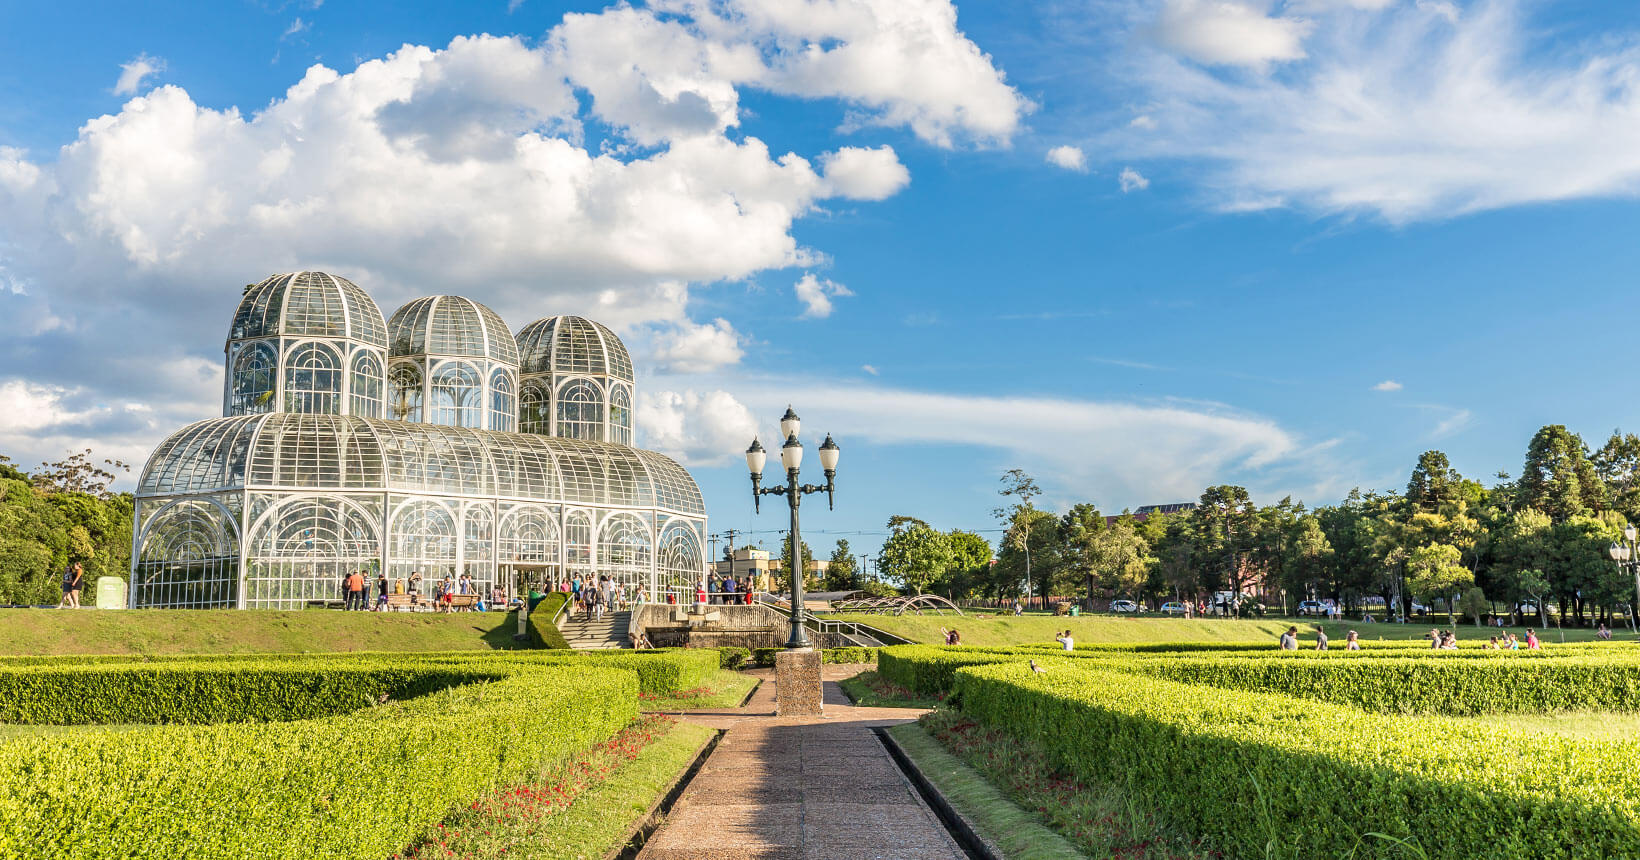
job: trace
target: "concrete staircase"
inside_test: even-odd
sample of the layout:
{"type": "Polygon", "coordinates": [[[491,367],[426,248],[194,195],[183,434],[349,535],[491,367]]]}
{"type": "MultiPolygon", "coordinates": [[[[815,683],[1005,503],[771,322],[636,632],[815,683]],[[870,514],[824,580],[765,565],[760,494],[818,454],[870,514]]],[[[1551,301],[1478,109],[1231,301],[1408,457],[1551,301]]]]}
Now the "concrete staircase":
{"type": "Polygon", "coordinates": [[[571,648],[576,650],[629,648],[628,631],[631,615],[630,611],[617,612],[606,612],[601,619],[594,619],[584,613],[579,613],[572,619],[565,617],[559,620],[558,627],[571,648]]]}

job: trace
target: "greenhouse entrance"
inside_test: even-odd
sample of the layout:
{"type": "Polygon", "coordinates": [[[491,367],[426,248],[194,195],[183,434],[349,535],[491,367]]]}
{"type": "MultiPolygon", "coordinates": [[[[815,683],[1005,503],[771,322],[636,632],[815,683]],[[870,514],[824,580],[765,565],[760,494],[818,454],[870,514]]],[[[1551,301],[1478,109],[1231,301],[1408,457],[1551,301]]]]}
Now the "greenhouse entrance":
{"type": "Polygon", "coordinates": [[[504,563],[499,566],[500,580],[509,600],[515,596],[527,595],[531,590],[542,593],[550,592],[560,579],[559,566],[554,564],[514,564],[504,563]]]}

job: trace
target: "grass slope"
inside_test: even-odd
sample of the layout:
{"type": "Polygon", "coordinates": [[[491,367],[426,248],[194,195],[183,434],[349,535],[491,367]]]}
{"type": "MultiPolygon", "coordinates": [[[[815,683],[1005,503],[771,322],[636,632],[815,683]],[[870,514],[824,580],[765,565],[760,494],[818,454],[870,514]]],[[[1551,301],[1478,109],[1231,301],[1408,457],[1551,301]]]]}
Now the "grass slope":
{"type": "Polygon", "coordinates": [[[509,613],[383,613],[324,610],[294,611],[184,610],[24,610],[0,610],[0,655],[75,655],[277,653],[308,653],[366,651],[435,651],[513,649],[517,618],[509,613]]]}
{"type": "Polygon", "coordinates": [[[640,693],[640,710],[647,712],[668,712],[698,709],[727,709],[739,706],[760,682],[757,677],[721,668],[706,685],[698,689],[680,691],[672,694],[656,695],[640,693]]]}
{"type": "Polygon", "coordinates": [[[963,645],[1001,646],[1031,643],[1052,643],[1056,634],[1068,628],[1078,642],[1244,642],[1266,640],[1274,642],[1290,623],[1282,620],[1163,619],[1104,616],[1060,617],[1044,614],[981,616],[972,613],[962,617],[951,615],[871,615],[851,614],[842,616],[918,642],[939,643],[943,641],[942,629],[957,628],[963,645]]]}
{"type": "Polygon", "coordinates": [[[904,724],[887,730],[927,778],[974,829],[1009,860],[1078,860],[1084,856],[1070,842],[1046,827],[1033,815],[1016,805],[972,768],[948,752],[918,724],[904,724]]]}

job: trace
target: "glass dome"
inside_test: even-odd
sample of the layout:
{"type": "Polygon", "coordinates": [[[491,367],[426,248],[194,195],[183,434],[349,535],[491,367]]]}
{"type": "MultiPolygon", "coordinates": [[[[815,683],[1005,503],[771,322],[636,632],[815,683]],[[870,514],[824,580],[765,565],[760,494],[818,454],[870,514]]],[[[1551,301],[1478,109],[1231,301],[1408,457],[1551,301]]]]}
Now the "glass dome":
{"type": "Polygon", "coordinates": [[[511,365],[519,364],[518,347],[508,327],[493,310],[477,302],[460,296],[432,296],[413,300],[398,310],[387,324],[392,356],[430,355],[483,358],[511,365]]]}
{"type": "Polygon", "coordinates": [[[232,341],[266,337],[318,337],[351,339],[381,348],[387,347],[386,328],[380,309],[364,291],[347,279],[321,272],[304,271],[274,275],[257,284],[247,286],[234,318],[228,339],[232,341]]]}
{"type": "Polygon", "coordinates": [[[520,351],[522,372],[528,374],[540,373],[608,375],[630,383],[634,381],[633,365],[629,354],[623,343],[608,327],[583,317],[562,315],[540,319],[525,326],[517,335],[516,341],[520,351]]]}

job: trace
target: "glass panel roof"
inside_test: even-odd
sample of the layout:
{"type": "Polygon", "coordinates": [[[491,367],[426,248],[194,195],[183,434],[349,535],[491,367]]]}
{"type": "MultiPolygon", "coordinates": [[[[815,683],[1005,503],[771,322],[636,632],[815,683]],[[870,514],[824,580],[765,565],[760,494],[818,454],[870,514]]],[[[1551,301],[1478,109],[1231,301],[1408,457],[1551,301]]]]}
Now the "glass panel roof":
{"type": "Polygon", "coordinates": [[[663,455],[625,446],[561,438],[347,416],[271,413],[205,420],[183,428],[162,443],[148,461],[138,486],[138,496],[161,496],[254,486],[258,488],[392,490],[662,509],[704,516],[704,504],[696,483],[682,467],[663,455]]]}
{"type": "Polygon", "coordinates": [[[364,291],[346,279],[325,273],[305,271],[275,275],[247,288],[236,312],[229,339],[277,336],[348,337],[383,348],[387,346],[385,324],[380,310],[364,291]]]}
{"type": "Polygon", "coordinates": [[[518,332],[516,339],[520,352],[523,373],[550,373],[555,372],[613,376],[629,382],[634,380],[632,361],[622,341],[605,325],[577,316],[557,316],[541,319],[531,323],[518,332]]]}
{"type": "Polygon", "coordinates": [[[424,354],[484,358],[515,365],[519,363],[518,347],[507,325],[488,307],[462,296],[434,296],[415,299],[398,310],[387,324],[391,342],[391,354],[395,356],[424,354]]]}

